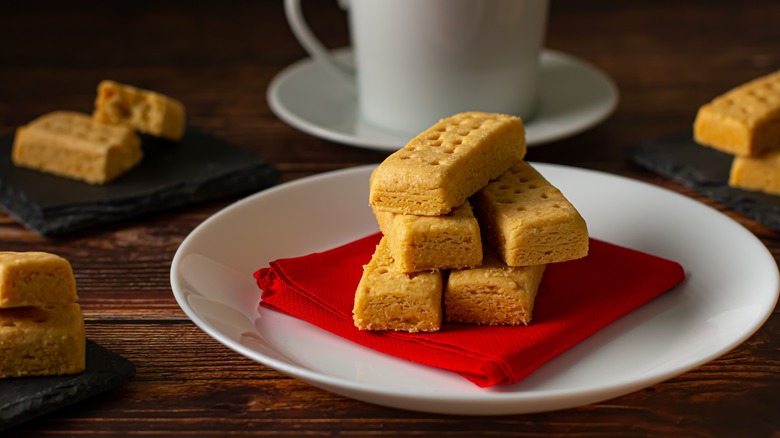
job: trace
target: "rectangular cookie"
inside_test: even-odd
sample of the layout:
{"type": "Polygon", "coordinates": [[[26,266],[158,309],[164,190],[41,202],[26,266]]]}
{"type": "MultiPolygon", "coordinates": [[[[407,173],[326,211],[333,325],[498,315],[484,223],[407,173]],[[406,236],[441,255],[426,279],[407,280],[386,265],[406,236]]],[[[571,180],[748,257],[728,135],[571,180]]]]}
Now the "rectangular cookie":
{"type": "Polygon", "coordinates": [[[139,163],[143,156],[140,139],[131,128],[121,125],[105,125],[94,122],[89,115],[68,111],[56,111],[42,116],[17,129],[12,150],[12,159],[15,166],[28,168],[94,184],[104,184],[113,180],[139,163]]]}
{"type": "Polygon", "coordinates": [[[486,248],[482,266],[477,268],[451,271],[447,280],[444,293],[444,314],[447,322],[480,324],[485,325],[526,325],[531,321],[535,299],[546,265],[539,265],[519,267],[509,267],[490,249],[486,248]]]}
{"type": "Polygon", "coordinates": [[[79,305],[74,303],[59,306],[39,307],[25,307],[9,309],[0,309],[0,378],[46,375],[56,375],[75,374],[85,370],[85,355],[86,341],[83,317],[79,305]]]}
{"type": "Polygon", "coordinates": [[[395,267],[402,272],[414,272],[441,269],[463,268],[479,266],[482,260],[482,245],[479,226],[468,201],[442,216],[427,216],[405,215],[374,210],[379,226],[387,241],[390,253],[395,262],[395,267]]]}
{"type": "Polygon", "coordinates": [[[175,141],[181,138],[185,129],[185,109],[182,103],[175,99],[153,91],[142,89],[108,80],[103,80],[98,86],[97,95],[93,117],[97,122],[105,124],[128,124],[141,132],[175,141]]]}
{"type": "Polygon", "coordinates": [[[758,191],[775,195],[780,195],[780,149],[766,153],[758,157],[750,157],[736,156],[733,160],[730,174],[729,185],[733,187],[753,191],[758,191]]]}
{"type": "Polygon", "coordinates": [[[0,252],[0,308],[6,308],[30,306],[44,307],[72,303],[78,301],[75,278],[70,263],[65,259],[57,255],[43,252],[34,252],[0,252]]]}
{"type": "Polygon", "coordinates": [[[694,138],[700,144],[733,154],[743,156],[757,156],[769,150],[780,147],[780,71],[761,77],[737,87],[716,98],[699,109],[694,124],[694,138]]]}
{"type": "Polygon", "coordinates": [[[589,242],[586,223],[580,214],[558,189],[553,186],[527,162],[521,162],[482,189],[471,199],[483,233],[483,237],[498,253],[509,266],[528,266],[560,262],[581,258],[587,255],[589,242]]]}
{"type": "Polygon", "coordinates": [[[370,262],[364,266],[364,271],[355,294],[353,317],[355,326],[362,330],[385,330],[415,332],[428,332],[440,330],[442,319],[441,301],[443,288],[443,274],[439,271],[431,271],[409,274],[398,271],[394,266],[387,244],[387,239],[382,237],[370,262]]]}
{"type": "Polygon", "coordinates": [[[524,157],[526,149],[524,127],[521,119],[511,116],[491,113],[467,112],[443,119],[413,139],[405,146],[387,157],[372,174],[370,184],[370,204],[379,211],[426,216],[438,216],[446,214],[453,208],[463,204],[468,197],[524,157]]]}

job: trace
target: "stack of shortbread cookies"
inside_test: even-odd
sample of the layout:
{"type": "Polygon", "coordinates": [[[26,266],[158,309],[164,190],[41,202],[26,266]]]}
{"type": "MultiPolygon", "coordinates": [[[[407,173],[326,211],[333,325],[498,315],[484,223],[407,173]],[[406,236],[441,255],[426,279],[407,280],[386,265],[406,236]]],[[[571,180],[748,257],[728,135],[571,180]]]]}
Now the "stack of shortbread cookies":
{"type": "Polygon", "coordinates": [[[75,278],[69,262],[64,258],[46,252],[0,252],[0,378],[28,376],[75,374],[84,370],[86,342],[84,322],[78,301],[75,278]]]}
{"type": "Polygon", "coordinates": [[[356,292],[353,313],[355,325],[362,330],[389,330],[414,332],[439,330],[443,321],[495,325],[516,325],[530,323],[536,296],[546,265],[584,257],[588,251],[588,233],[585,221],[568,200],[524,160],[526,149],[524,125],[518,117],[491,113],[467,112],[442,120],[416,137],[381,163],[371,176],[369,200],[383,235],[370,262],[365,266],[356,292]]]}
{"type": "Polygon", "coordinates": [[[16,130],[12,152],[12,160],[15,165],[93,184],[103,185],[109,183],[139,164],[143,157],[141,140],[136,131],[178,142],[185,130],[185,109],[181,102],[153,91],[141,89],[107,80],[103,80],[98,86],[95,108],[92,115],[71,111],[55,111],[43,115],[16,130]]]}
{"type": "Polygon", "coordinates": [[[694,124],[694,138],[698,143],[734,155],[729,180],[730,186],[747,190],[764,192],[780,196],[780,71],[779,71],[738,86],[699,108],[694,124]]]}

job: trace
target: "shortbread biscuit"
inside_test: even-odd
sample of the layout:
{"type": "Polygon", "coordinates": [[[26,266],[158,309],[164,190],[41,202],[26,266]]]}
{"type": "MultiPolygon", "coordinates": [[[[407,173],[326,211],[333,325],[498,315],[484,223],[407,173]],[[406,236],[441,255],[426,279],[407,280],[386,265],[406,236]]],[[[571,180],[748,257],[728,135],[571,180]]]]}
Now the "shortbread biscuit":
{"type": "Polygon", "coordinates": [[[410,141],[407,145],[387,157],[372,174],[370,185],[370,204],[379,211],[426,216],[438,216],[446,214],[453,208],[463,204],[469,196],[505,171],[514,163],[522,160],[526,150],[524,128],[521,119],[512,116],[489,113],[470,112],[458,114],[442,120],[410,141]]]}
{"type": "Polygon", "coordinates": [[[737,87],[716,98],[699,109],[694,125],[694,138],[698,143],[715,148],[728,153],[744,156],[757,156],[771,149],[780,148],[780,71],[759,78],[737,87]]]}
{"type": "Polygon", "coordinates": [[[75,278],[70,263],[65,259],[57,255],[43,252],[0,252],[0,308],[6,308],[30,306],[51,306],[72,303],[78,301],[75,278]]]}
{"type": "Polygon", "coordinates": [[[780,195],[780,149],[766,153],[759,157],[744,157],[738,156],[734,158],[731,169],[729,183],[730,186],[747,190],[764,192],[769,194],[780,195]]]}
{"type": "Polygon", "coordinates": [[[482,258],[482,246],[479,226],[468,201],[462,205],[453,209],[449,214],[441,216],[427,216],[405,215],[387,212],[374,211],[381,230],[387,240],[390,253],[395,262],[395,267],[402,272],[414,272],[441,269],[475,267],[480,265],[482,258]]]}
{"type": "Polygon", "coordinates": [[[0,309],[0,378],[45,375],[62,375],[79,373],[85,369],[85,353],[86,341],[83,317],[79,305],[75,303],[58,306],[40,307],[25,307],[9,309],[0,309]]]}
{"type": "Polygon", "coordinates": [[[589,242],[586,223],[580,214],[558,189],[553,186],[528,163],[524,162],[515,166],[482,189],[471,199],[485,239],[498,253],[509,266],[528,266],[560,262],[580,258],[587,255],[589,242]]]}
{"type": "Polygon", "coordinates": [[[383,237],[377,247],[370,262],[365,267],[355,295],[353,314],[355,326],[362,330],[385,330],[415,332],[428,332],[440,330],[442,314],[441,302],[443,287],[443,276],[440,270],[409,274],[398,271],[395,267],[387,245],[387,239],[383,237]]]}
{"type": "Polygon", "coordinates": [[[175,99],[150,90],[146,90],[108,80],[104,80],[99,84],[93,117],[96,121],[106,124],[121,124],[126,123],[142,132],[174,141],[178,141],[183,135],[185,128],[185,109],[182,103],[175,99]]]}
{"type": "Polygon", "coordinates": [[[546,265],[515,267],[507,266],[490,248],[486,248],[482,266],[478,268],[451,271],[447,280],[444,293],[444,314],[447,322],[484,324],[482,325],[526,325],[531,321],[536,296],[546,265]]]}
{"type": "Polygon", "coordinates": [[[93,121],[88,115],[70,111],[57,111],[42,116],[17,129],[14,140],[12,155],[13,162],[16,166],[28,168],[94,184],[104,184],[113,180],[139,163],[143,156],[140,139],[133,130],[125,126],[102,125],[93,121]]]}

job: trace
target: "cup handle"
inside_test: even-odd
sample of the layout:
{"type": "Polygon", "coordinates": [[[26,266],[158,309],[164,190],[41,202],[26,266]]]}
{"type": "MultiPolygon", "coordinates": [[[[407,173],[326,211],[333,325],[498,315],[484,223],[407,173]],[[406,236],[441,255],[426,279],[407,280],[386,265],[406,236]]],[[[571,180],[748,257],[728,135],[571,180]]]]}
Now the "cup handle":
{"type": "MultiPolygon", "coordinates": [[[[330,74],[347,84],[350,88],[354,88],[355,84],[355,71],[353,67],[344,63],[332,56],[329,52],[313,33],[307,24],[303,16],[301,7],[300,0],[285,0],[285,10],[287,20],[294,34],[300,43],[312,58],[316,62],[325,70],[330,74]]],[[[342,7],[347,6],[347,2],[343,0],[338,1],[342,7]]]]}

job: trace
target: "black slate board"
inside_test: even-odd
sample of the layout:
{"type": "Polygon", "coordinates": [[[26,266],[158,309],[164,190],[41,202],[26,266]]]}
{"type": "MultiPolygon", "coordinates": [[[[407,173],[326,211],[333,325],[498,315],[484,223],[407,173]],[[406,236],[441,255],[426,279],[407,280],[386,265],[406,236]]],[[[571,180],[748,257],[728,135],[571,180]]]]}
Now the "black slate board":
{"type": "Polygon", "coordinates": [[[34,418],[75,403],[129,381],[135,374],[136,370],[131,362],[87,339],[86,350],[86,369],[83,373],[67,376],[46,376],[0,379],[0,432],[34,418]]]}
{"type": "Polygon", "coordinates": [[[270,186],[279,179],[279,171],[250,152],[189,125],[182,139],[176,143],[146,135],[141,136],[145,156],[138,166],[106,185],[99,186],[14,166],[11,160],[13,134],[0,136],[0,206],[27,227],[43,235],[59,235],[144,214],[270,186]]]}
{"type": "Polygon", "coordinates": [[[729,174],[733,156],[695,143],[691,131],[672,134],[642,143],[631,149],[633,160],[640,165],[661,175],[692,188],[707,196],[726,205],[766,226],[780,231],[780,196],[772,195],[733,188],[728,185],[729,174]]]}

